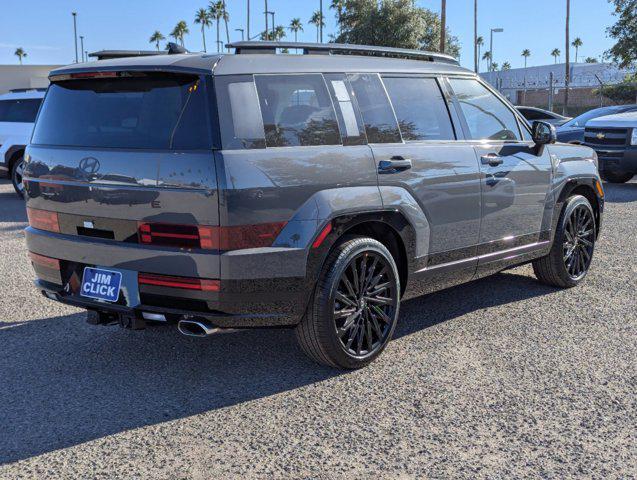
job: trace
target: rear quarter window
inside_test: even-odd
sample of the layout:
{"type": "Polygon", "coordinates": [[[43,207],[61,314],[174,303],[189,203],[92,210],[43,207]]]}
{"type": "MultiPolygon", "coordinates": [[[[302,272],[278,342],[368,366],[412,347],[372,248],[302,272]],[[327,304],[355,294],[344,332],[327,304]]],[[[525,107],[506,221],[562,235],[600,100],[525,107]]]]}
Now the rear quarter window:
{"type": "Polygon", "coordinates": [[[117,78],[69,80],[51,84],[33,134],[32,144],[110,148],[189,150],[212,148],[212,131],[206,94],[205,82],[197,76],[162,73],[117,78]]]}
{"type": "Polygon", "coordinates": [[[42,99],[16,99],[14,100],[0,100],[0,122],[31,123],[35,122],[36,118],[42,99]]]}

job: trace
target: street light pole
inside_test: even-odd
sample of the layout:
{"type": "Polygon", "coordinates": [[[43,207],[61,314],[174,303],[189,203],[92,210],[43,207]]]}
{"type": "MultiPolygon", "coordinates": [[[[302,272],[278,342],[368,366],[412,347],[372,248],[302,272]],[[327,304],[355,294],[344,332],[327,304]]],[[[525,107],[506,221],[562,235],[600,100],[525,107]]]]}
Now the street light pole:
{"type": "Polygon", "coordinates": [[[77,35],[77,30],[76,21],[77,13],[72,11],[74,29],[74,33],[75,53],[75,63],[78,63],[78,54],[77,35]]]}
{"type": "Polygon", "coordinates": [[[236,31],[240,31],[241,33],[241,39],[243,42],[244,38],[244,29],[238,28],[234,30],[236,31]]]}
{"type": "Polygon", "coordinates": [[[474,0],[474,68],[476,73],[479,73],[479,60],[477,39],[478,37],[478,0],[474,0]]]}
{"type": "MultiPolygon", "coordinates": [[[[247,34],[248,40],[250,37],[250,0],[247,0],[247,23],[246,21],[247,34]]],[[[243,38],[243,31],[242,33],[242,40],[243,38]]]]}
{"type": "Polygon", "coordinates": [[[81,49],[80,51],[82,55],[82,62],[84,62],[84,36],[80,36],[81,45],[81,49]]]}
{"type": "Polygon", "coordinates": [[[267,0],[265,0],[265,12],[264,10],[265,18],[265,33],[266,41],[269,37],[268,24],[268,5],[267,0]]]}
{"type": "Polygon", "coordinates": [[[494,60],[493,49],[493,34],[496,33],[500,33],[504,31],[503,28],[492,28],[490,31],[490,52],[489,67],[489,71],[493,70],[492,69],[492,65],[494,60]]]}
{"type": "Polygon", "coordinates": [[[442,0],[441,5],[441,23],[440,44],[440,48],[439,46],[440,53],[445,53],[446,27],[446,0],[442,0]]]}
{"type": "Polygon", "coordinates": [[[323,43],[323,2],[324,1],[320,0],[320,22],[319,20],[320,43],[323,43]]]}

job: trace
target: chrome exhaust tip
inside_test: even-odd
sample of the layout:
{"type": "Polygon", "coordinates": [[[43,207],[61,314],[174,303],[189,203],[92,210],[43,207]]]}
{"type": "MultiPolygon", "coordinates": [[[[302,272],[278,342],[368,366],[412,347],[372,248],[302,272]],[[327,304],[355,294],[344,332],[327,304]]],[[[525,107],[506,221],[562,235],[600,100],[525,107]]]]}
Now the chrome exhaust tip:
{"type": "Polygon", "coordinates": [[[180,320],[178,323],[178,329],[180,333],[187,336],[200,337],[204,337],[218,333],[224,329],[217,327],[205,320],[193,320],[180,320]]]}

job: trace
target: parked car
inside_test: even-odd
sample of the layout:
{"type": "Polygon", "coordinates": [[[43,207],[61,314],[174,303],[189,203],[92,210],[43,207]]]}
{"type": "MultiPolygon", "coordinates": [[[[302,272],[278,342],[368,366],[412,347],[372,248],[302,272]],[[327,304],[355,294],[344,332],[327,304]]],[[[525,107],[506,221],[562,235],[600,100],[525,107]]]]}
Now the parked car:
{"type": "Polygon", "coordinates": [[[559,142],[568,143],[584,143],[584,135],[586,123],[590,120],[603,116],[627,112],[633,111],[637,111],[637,105],[621,105],[619,106],[610,106],[593,109],[578,116],[557,128],[557,138],[559,142]]]}
{"type": "Polygon", "coordinates": [[[24,187],[22,182],[23,162],[24,151],[31,135],[38,110],[44,96],[44,90],[38,89],[20,89],[4,94],[0,94],[0,174],[11,179],[16,192],[19,196],[23,196],[24,187]]]}
{"type": "Polygon", "coordinates": [[[637,111],[628,112],[600,117],[587,122],[585,130],[585,144],[596,150],[599,160],[599,169],[601,177],[605,180],[612,183],[626,183],[637,173],[637,111]]]}
{"type": "Polygon", "coordinates": [[[106,60],[72,65],[52,71],[50,86],[27,151],[26,184],[29,225],[25,236],[40,290],[50,299],[88,309],[90,323],[142,328],[148,322],[175,323],[184,335],[205,336],[230,328],[292,327],[303,350],[317,362],[340,368],[359,368],[371,362],[388,344],[398,320],[401,300],[483,277],[531,261],[539,281],[559,287],[575,287],[587,276],[601,223],[604,201],[594,151],[584,146],[556,145],[554,126],[537,121],[532,130],[511,105],[479,77],[448,56],[426,52],[354,45],[243,42],[232,45],[236,55],[188,54],[106,60]],[[305,50],[303,55],[275,54],[282,48],[305,50]],[[43,182],[54,195],[40,194],[43,182]]]}
{"type": "Polygon", "coordinates": [[[533,107],[521,106],[516,106],[517,109],[529,123],[533,123],[535,121],[543,121],[552,124],[557,127],[569,121],[572,118],[563,116],[547,110],[533,107]]]}

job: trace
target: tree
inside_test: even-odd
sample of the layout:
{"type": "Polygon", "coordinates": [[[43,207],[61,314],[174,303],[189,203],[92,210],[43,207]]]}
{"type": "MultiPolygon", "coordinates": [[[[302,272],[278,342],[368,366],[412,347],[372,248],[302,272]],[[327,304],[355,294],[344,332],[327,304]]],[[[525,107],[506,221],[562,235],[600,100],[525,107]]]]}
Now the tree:
{"type": "Polygon", "coordinates": [[[581,39],[582,38],[576,37],[573,41],[571,45],[575,48],[576,52],[575,61],[575,63],[578,63],[578,53],[579,49],[583,44],[583,43],[581,39]]]}
{"type": "Polygon", "coordinates": [[[164,36],[160,31],[156,30],[151,36],[149,39],[149,43],[155,43],[156,45],[157,51],[161,50],[160,49],[160,44],[159,46],[160,41],[165,40],[164,36]]]}
{"type": "Polygon", "coordinates": [[[225,0],[222,0],[222,18],[224,22],[226,35],[226,43],[229,44],[230,42],[229,30],[228,23],[230,19],[228,11],[226,7],[226,5],[225,0]]]}
{"type": "Polygon", "coordinates": [[[310,17],[309,23],[315,25],[317,29],[316,38],[317,44],[319,41],[321,28],[325,26],[325,23],[321,12],[317,10],[313,13],[311,19],[310,17]]]}
{"type": "MultiPolygon", "coordinates": [[[[381,2],[374,0],[344,0],[344,6],[339,25],[340,34],[335,40],[340,43],[348,43],[364,45],[378,45],[392,47],[437,51],[439,46],[441,27],[440,17],[430,10],[417,6],[413,0],[385,0],[381,2]]],[[[450,34],[446,28],[446,53],[458,58],[460,50],[458,39],[450,34]]]]}
{"type": "Polygon", "coordinates": [[[551,52],[551,56],[553,56],[555,60],[555,65],[556,63],[557,65],[558,59],[561,55],[561,51],[557,48],[556,48],[551,52]]]}
{"type": "Polygon", "coordinates": [[[19,62],[21,66],[22,65],[23,57],[27,57],[27,53],[26,52],[22,47],[18,47],[13,54],[19,58],[19,62]]]}
{"type": "MultiPolygon", "coordinates": [[[[260,37],[261,41],[279,41],[283,39],[286,35],[284,26],[278,26],[274,27],[269,31],[265,31],[261,32],[260,37]]],[[[282,53],[287,53],[286,51],[282,53]]]]}
{"type": "Polygon", "coordinates": [[[293,18],[290,23],[289,27],[288,28],[290,31],[294,33],[294,41],[297,42],[298,33],[299,31],[303,32],[303,25],[300,18],[293,18]]]}
{"type": "Polygon", "coordinates": [[[511,69],[511,64],[507,61],[505,62],[504,62],[501,68],[502,71],[506,71],[511,69]]]}
{"type": "Polygon", "coordinates": [[[174,28],[170,35],[178,42],[183,46],[185,46],[184,35],[189,33],[189,30],[187,24],[184,20],[180,20],[174,28]]]}
{"type": "Polygon", "coordinates": [[[589,64],[598,63],[598,60],[594,57],[589,57],[591,56],[587,57],[586,57],[584,61],[589,64]]]}
{"type": "Polygon", "coordinates": [[[476,40],[476,44],[478,49],[478,59],[482,58],[481,57],[481,51],[482,47],[484,44],[484,39],[482,36],[478,36],[476,40]]]}
{"type": "Polygon", "coordinates": [[[489,69],[489,64],[492,58],[491,52],[490,51],[486,51],[482,56],[482,60],[486,61],[487,63],[487,69],[489,69]]]}
{"type": "Polygon", "coordinates": [[[612,26],[607,29],[608,35],[616,41],[615,45],[607,52],[610,58],[622,68],[629,68],[634,67],[637,63],[637,0],[609,0],[615,7],[614,15],[618,18],[617,22],[612,26]]]}
{"type": "Polygon", "coordinates": [[[340,33],[340,27],[342,14],[344,10],[345,6],[345,0],[332,0],[331,4],[329,8],[335,10],[337,21],[339,25],[339,35],[340,33]]]}
{"type": "Polygon", "coordinates": [[[521,54],[521,55],[524,59],[524,67],[526,70],[527,66],[528,59],[531,55],[531,51],[528,49],[524,49],[521,54]]]}
{"type": "Polygon", "coordinates": [[[491,65],[491,71],[494,72],[498,70],[499,68],[499,64],[495,62],[492,62],[491,65]]]}
{"type": "Polygon", "coordinates": [[[194,22],[201,25],[201,30],[203,42],[204,52],[207,52],[205,34],[205,28],[211,26],[210,16],[208,10],[201,8],[197,11],[194,22]]]}
{"type": "Polygon", "coordinates": [[[208,11],[211,19],[216,21],[216,36],[217,52],[221,52],[220,45],[221,44],[220,37],[220,22],[223,17],[224,11],[224,6],[223,2],[219,0],[219,1],[209,3],[208,11]]]}

